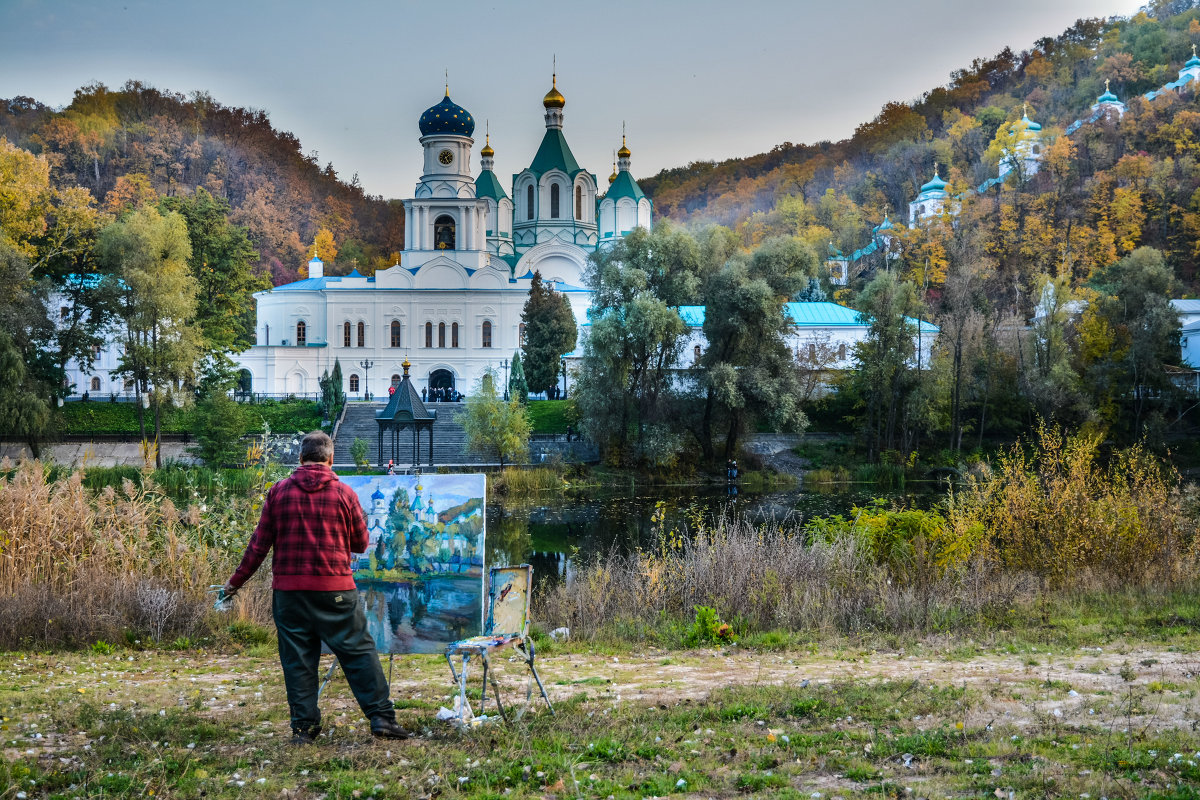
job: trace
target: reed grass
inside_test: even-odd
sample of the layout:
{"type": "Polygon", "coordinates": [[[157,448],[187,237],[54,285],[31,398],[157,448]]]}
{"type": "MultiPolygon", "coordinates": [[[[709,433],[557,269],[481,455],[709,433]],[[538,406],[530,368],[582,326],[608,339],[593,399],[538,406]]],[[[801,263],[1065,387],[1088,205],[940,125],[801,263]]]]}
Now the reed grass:
{"type": "Polygon", "coordinates": [[[525,468],[517,467],[507,467],[492,476],[489,482],[489,493],[512,500],[534,497],[540,494],[553,491],[561,491],[565,485],[564,478],[565,470],[561,464],[525,468]]]}
{"type": "MultiPolygon", "coordinates": [[[[121,637],[126,630],[153,632],[159,637],[201,634],[211,622],[205,610],[212,604],[205,591],[211,584],[222,583],[230,574],[252,529],[254,510],[250,500],[228,500],[209,508],[204,502],[182,508],[150,483],[123,477],[119,488],[107,484],[95,492],[87,488],[81,472],[53,481],[38,462],[25,462],[14,470],[7,463],[0,466],[6,477],[0,481],[0,598],[0,647],[35,643],[68,645],[121,637]]],[[[253,597],[244,606],[256,617],[262,613],[253,597]]]]}

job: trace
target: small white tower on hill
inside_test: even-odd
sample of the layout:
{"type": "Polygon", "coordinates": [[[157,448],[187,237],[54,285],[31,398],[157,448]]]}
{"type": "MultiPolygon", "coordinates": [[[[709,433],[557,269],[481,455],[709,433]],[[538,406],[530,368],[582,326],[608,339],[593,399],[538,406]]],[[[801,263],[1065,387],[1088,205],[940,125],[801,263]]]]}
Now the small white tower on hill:
{"type": "Polygon", "coordinates": [[[944,211],[948,195],[946,182],[940,178],[937,165],[935,163],[935,174],[931,180],[921,186],[918,195],[909,205],[909,225],[919,225],[930,219],[940,216],[944,211]]]}
{"type": "Polygon", "coordinates": [[[998,167],[998,177],[1002,179],[1017,169],[1018,164],[1022,167],[1024,179],[1028,179],[1037,173],[1042,155],[1041,125],[1028,117],[1027,108],[1023,105],[1023,116],[1014,126],[1017,135],[1016,152],[1003,158],[998,167]]]}

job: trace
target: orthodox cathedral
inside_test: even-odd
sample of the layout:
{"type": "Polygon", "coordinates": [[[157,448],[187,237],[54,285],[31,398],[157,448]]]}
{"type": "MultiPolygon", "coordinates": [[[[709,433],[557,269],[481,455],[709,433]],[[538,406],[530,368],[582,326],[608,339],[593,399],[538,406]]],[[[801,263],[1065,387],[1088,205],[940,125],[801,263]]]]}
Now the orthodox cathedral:
{"type": "Polygon", "coordinates": [[[307,278],[257,294],[256,345],[236,357],[252,392],[274,394],[318,392],[318,379],[340,359],[347,396],[382,395],[401,380],[401,363],[408,357],[418,389],[452,388],[468,394],[488,366],[498,369],[522,344],[521,315],[535,271],[567,297],[579,323],[584,323],[591,298],[582,277],[588,256],[639,227],[651,227],[652,205],[630,172],[631,152],[623,140],[606,191],[600,195],[596,176],[578,164],[563,133],[565,100],[554,78],[543,102],[546,131],[530,164],[512,177],[510,196],[493,170],[495,152],[486,136],[477,178],[470,167],[476,120],[447,94],[420,116],[419,125],[424,168],[412,198],[405,201],[405,244],[398,263],[367,278],[356,271],[346,276],[326,276],[319,256],[309,262],[307,278]]]}

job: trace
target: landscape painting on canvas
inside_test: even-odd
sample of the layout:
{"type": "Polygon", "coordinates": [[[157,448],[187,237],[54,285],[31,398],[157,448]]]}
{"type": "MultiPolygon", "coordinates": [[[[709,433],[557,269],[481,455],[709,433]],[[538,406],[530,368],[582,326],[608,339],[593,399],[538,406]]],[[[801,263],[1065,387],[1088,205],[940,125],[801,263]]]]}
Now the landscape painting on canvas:
{"type": "Polygon", "coordinates": [[[345,476],[340,479],[355,490],[367,515],[369,542],[366,552],[356,555],[354,578],[367,616],[368,627],[381,653],[441,653],[450,642],[481,634],[485,559],[485,476],[478,473],[414,476],[345,476]]]}

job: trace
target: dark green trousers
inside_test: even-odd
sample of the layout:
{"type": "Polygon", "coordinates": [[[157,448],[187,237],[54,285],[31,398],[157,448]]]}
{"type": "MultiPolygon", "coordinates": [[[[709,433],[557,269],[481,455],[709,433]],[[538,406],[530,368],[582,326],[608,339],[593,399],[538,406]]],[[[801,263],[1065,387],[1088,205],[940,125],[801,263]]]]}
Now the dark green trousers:
{"type": "Polygon", "coordinates": [[[370,719],[381,717],[393,721],[395,713],[374,640],[367,629],[365,617],[356,590],[338,591],[275,591],[273,595],[273,613],[278,635],[280,660],[284,675],[293,731],[305,730],[320,724],[320,713],[317,702],[319,662],[322,640],[334,653],[363,712],[370,719]]]}

